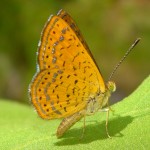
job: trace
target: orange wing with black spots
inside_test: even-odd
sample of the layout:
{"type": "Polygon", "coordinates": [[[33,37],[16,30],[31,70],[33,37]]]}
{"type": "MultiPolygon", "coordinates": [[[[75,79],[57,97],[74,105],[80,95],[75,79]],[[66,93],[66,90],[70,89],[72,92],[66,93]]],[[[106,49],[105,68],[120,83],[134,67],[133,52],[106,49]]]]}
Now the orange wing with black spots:
{"type": "Polygon", "coordinates": [[[56,16],[51,16],[46,24],[42,33],[41,39],[39,43],[38,55],[38,59],[37,63],[38,67],[37,72],[32,81],[30,85],[30,92],[31,100],[36,109],[38,113],[42,118],[47,119],[63,118],[71,115],[77,112],[86,108],[89,98],[95,96],[99,92],[105,92],[105,85],[103,79],[89,50],[87,45],[79,31],[79,30],[71,18],[66,12],[62,10],[56,16]]]}

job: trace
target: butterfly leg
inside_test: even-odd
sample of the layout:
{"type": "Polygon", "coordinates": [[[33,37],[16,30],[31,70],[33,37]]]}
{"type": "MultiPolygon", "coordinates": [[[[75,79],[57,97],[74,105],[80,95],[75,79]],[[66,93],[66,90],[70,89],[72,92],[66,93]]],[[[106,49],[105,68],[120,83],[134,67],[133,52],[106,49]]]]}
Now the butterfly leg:
{"type": "Polygon", "coordinates": [[[82,134],[80,138],[80,139],[84,139],[83,138],[85,131],[85,114],[83,118],[84,119],[83,122],[83,129],[82,134]]]}
{"type": "Polygon", "coordinates": [[[107,103],[107,105],[108,109],[114,113],[116,111],[114,110],[113,110],[109,104],[109,100],[107,103]]]}
{"type": "Polygon", "coordinates": [[[109,135],[108,129],[108,125],[109,113],[110,109],[111,110],[109,106],[108,108],[105,108],[98,111],[102,112],[106,112],[107,113],[106,116],[106,124],[105,124],[107,136],[110,138],[112,137],[109,135]]]}

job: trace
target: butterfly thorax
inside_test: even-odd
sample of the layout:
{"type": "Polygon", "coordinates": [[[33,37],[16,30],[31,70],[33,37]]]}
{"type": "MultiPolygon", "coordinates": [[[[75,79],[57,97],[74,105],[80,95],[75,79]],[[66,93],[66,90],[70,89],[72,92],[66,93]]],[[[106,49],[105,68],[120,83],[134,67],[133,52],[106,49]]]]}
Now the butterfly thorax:
{"type": "Polygon", "coordinates": [[[111,81],[110,81],[106,84],[106,88],[105,92],[101,93],[100,92],[96,93],[96,95],[88,100],[88,101],[86,109],[86,115],[91,115],[100,110],[107,104],[108,104],[109,97],[112,95],[110,94],[116,90],[116,88],[115,83],[111,81]]]}

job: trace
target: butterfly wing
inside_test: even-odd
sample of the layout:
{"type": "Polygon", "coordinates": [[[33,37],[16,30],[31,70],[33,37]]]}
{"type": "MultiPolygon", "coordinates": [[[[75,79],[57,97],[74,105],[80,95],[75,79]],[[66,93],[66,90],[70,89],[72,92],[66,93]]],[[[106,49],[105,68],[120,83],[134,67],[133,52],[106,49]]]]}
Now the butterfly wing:
{"type": "Polygon", "coordinates": [[[68,24],[71,28],[76,34],[78,38],[81,42],[91,57],[96,65],[99,71],[100,72],[99,68],[90,50],[85,40],[84,39],[82,34],[80,30],[74,21],[68,13],[63,10],[60,10],[57,15],[63,19],[64,21],[68,23],[68,24]]]}
{"type": "Polygon", "coordinates": [[[37,111],[39,115],[43,118],[48,119],[63,118],[71,115],[85,108],[90,97],[94,97],[97,92],[105,92],[105,87],[104,82],[100,73],[94,61],[90,54],[87,50],[85,45],[81,37],[75,33],[77,32],[71,28],[69,23],[67,22],[58,15],[50,17],[43,31],[41,39],[39,46],[38,55],[38,71],[34,77],[30,86],[30,90],[31,100],[37,111]]]}

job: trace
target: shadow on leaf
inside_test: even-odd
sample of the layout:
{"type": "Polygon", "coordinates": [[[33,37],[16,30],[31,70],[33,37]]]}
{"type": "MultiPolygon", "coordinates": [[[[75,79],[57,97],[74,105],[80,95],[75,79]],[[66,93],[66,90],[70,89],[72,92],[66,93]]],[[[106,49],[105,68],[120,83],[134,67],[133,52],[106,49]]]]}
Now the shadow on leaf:
{"type": "MultiPolygon", "coordinates": [[[[86,125],[85,131],[84,135],[82,139],[80,138],[82,134],[82,128],[78,128],[69,130],[59,141],[54,144],[57,146],[68,145],[83,144],[89,143],[93,141],[100,140],[108,139],[108,137],[106,133],[105,123],[107,122],[103,121],[102,123],[96,123],[93,125],[86,125]]],[[[109,123],[108,127],[109,133],[112,138],[116,137],[120,137],[125,136],[120,133],[123,129],[124,129],[132,122],[134,118],[130,116],[127,116],[123,117],[118,117],[114,119],[110,120],[109,119],[109,123]]]]}

